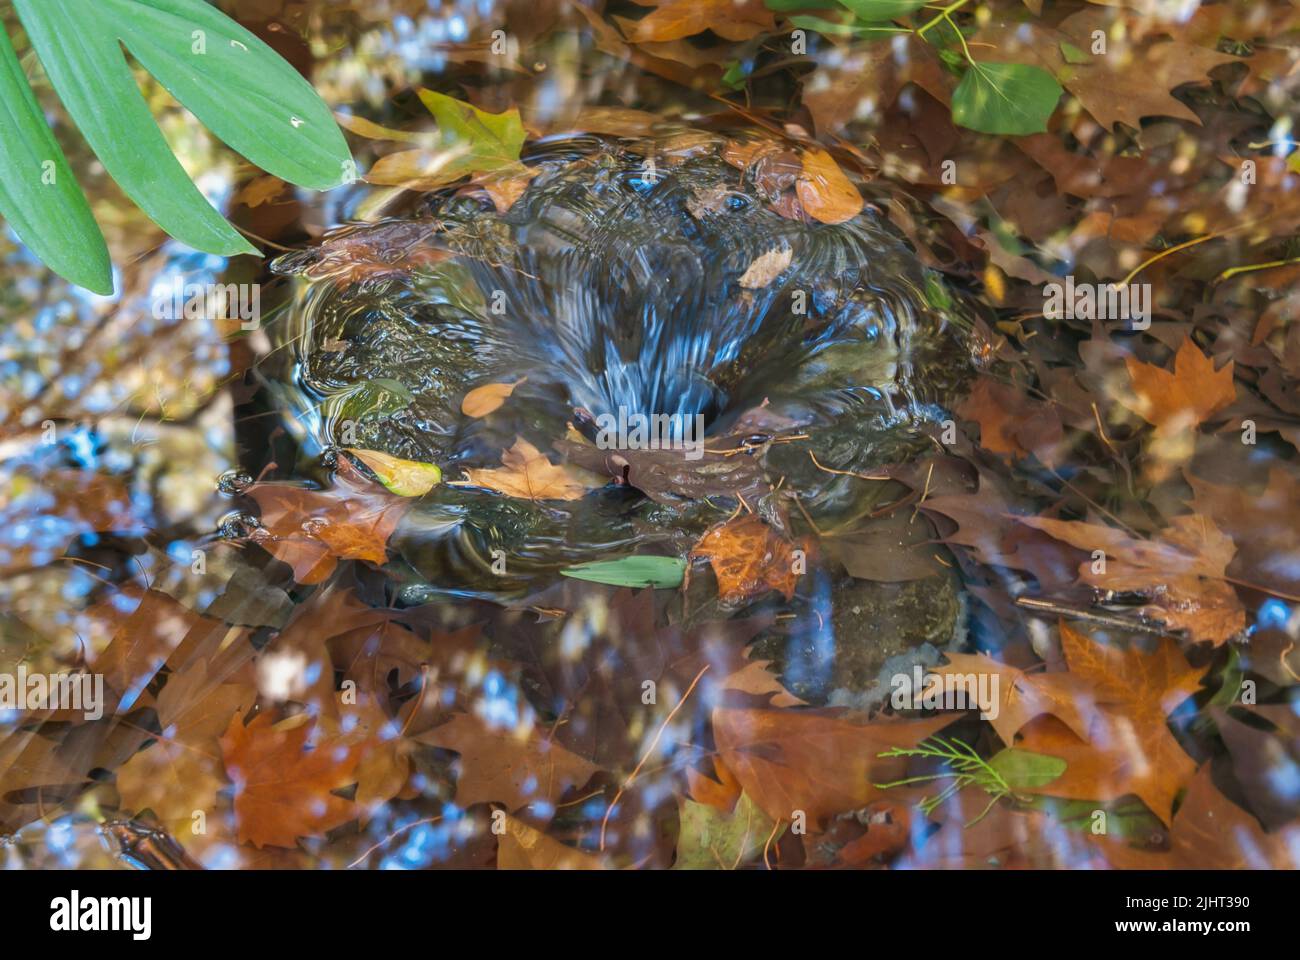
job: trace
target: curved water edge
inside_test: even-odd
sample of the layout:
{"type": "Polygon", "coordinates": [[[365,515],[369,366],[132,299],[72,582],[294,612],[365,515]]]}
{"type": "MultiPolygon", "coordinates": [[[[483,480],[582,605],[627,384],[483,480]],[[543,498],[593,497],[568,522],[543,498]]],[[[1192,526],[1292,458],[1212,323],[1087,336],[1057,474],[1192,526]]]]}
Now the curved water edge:
{"type": "MultiPolygon", "coordinates": [[[[495,467],[518,436],[546,452],[575,425],[593,441],[602,425],[660,417],[676,442],[715,441],[741,431],[805,434],[808,440],[756,453],[769,477],[786,476],[814,517],[851,513],[865,486],[814,468],[808,450],[842,470],[858,472],[906,458],[924,446],[923,427],[942,419],[967,370],[968,312],[940,275],[922,265],[900,233],[872,205],[844,224],[789,219],[772,209],[759,181],[722,159],[722,138],[707,139],[683,157],[664,153],[662,142],[581,137],[543,142],[526,160],[531,181],[505,214],[481,191],[447,191],[428,197],[422,218],[348,228],[314,249],[281,257],[274,269],[303,278],[293,306],[274,330],[280,348],[263,369],[290,410],[309,474],[339,446],[361,447],[440,466],[449,478],[465,467],[495,467]],[[507,407],[484,419],[464,416],[459,403],[469,389],[493,382],[519,382],[507,407]],[[332,261],[330,250],[364,247],[368,265],[332,261]]],[[[393,540],[409,568],[402,598],[415,603],[440,595],[508,597],[535,586],[536,577],[567,565],[640,549],[684,553],[708,525],[726,517],[737,505],[724,499],[655,503],[623,487],[601,489],[576,502],[530,502],[471,487],[442,486],[422,500],[393,540]],[[510,555],[506,574],[491,569],[494,549],[510,555]]]]}

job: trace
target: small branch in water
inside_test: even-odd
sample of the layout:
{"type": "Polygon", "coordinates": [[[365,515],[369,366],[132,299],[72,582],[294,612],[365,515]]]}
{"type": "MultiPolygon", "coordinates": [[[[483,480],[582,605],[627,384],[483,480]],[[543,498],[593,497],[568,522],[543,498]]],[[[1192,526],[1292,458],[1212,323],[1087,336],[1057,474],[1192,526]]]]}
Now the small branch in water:
{"type": "Polygon", "coordinates": [[[877,481],[881,481],[893,479],[890,475],[872,475],[835,469],[824,466],[817,459],[813,451],[809,449],[808,453],[814,464],[819,470],[835,475],[849,476],[864,480],[877,481]]]}
{"type": "Polygon", "coordinates": [[[1016,605],[1035,613],[1080,620],[1121,630],[1144,633],[1156,636],[1175,638],[1176,634],[1161,627],[1119,615],[1107,614],[1086,610],[1044,599],[1027,597],[1017,597],[1016,605]]]}

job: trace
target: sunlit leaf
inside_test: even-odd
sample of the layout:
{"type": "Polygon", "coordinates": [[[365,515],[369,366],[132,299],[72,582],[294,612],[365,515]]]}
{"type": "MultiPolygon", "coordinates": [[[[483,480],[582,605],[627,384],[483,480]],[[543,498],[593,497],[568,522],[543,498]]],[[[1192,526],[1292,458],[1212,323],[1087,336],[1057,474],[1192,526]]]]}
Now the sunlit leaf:
{"type": "Polygon", "coordinates": [[[320,190],[338,185],[352,176],[348,149],[329,111],[309,84],[273,50],[212,6],[195,0],[15,0],[15,7],[52,84],[90,146],[119,185],[161,228],[194,248],[215,254],[258,253],[201,194],[170,150],[144,100],[122,50],[122,45],[213,133],[256,164],[284,180],[320,190]]]}
{"type": "Polygon", "coordinates": [[[683,559],[675,557],[647,556],[630,556],[610,561],[598,561],[576,565],[560,571],[565,576],[610,585],[629,587],[652,587],[669,589],[678,587],[683,581],[686,564],[683,559]]]}
{"type": "Polygon", "coordinates": [[[1039,67],[1021,64],[976,62],[970,67],[953,94],[952,113],[954,122],[980,132],[995,134],[1026,135],[1046,131],[1046,125],[1063,91],[1061,87],[1049,73],[1039,67]]]}
{"type": "Polygon", "coordinates": [[[23,242],[53,270],[73,282],[105,295],[112,292],[111,272],[107,248],[86,201],[30,89],[7,35],[0,29],[0,211],[23,242]]]}

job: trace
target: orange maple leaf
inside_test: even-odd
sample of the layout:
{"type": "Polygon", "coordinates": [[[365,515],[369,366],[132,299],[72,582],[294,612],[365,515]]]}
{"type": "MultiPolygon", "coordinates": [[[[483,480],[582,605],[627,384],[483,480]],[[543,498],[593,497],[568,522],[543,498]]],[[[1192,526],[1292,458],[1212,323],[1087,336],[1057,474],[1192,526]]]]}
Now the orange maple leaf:
{"type": "Polygon", "coordinates": [[[1196,427],[1215,413],[1233,403],[1236,398],[1232,361],[1216,372],[1212,359],[1203,354],[1189,338],[1183,341],[1174,358],[1174,369],[1172,373],[1158,366],[1142,362],[1131,356],[1125,359],[1135,398],[1120,397],[1121,402],[1156,427],[1158,433],[1172,434],[1196,427]]]}
{"type": "Polygon", "coordinates": [[[720,599],[728,603],[744,601],[772,590],[780,591],[789,600],[793,595],[800,575],[793,552],[801,546],[783,538],[757,516],[747,515],[724,522],[705,533],[690,553],[690,559],[702,558],[709,560],[718,582],[720,599]]]}
{"type": "Polygon", "coordinates": [[[351,801],[335,795],[331,792],[356,781],[355,768],[361,758],[364,744],[345,745],[336,737],[308,745],[315,724],[301,723],[296,726],[273,725],[270,713],[262,713],[245,727],[237,712],[220,740],[226,771],[236,788],[234,806],[240,843],[250,842],[259,848],[268,845],[294,848],[299,836],[318,836],[359,816],[359,808],[351,801]]]}
{"type": "Polygon", "coordinates": [[[1190,667],[1174,640],[1162,639],[1153,654],[1102,644],[1062,623],[1061,642],[1070,673],[1090,683],[1095,706],[1087,743],[1053,717],[1040,717],[1023,728],[1017,747],[1065,759],[1069,765],[1064,775],[1042,787],[1029,787],[1026,792],[1078,799],[1108,800],[1135,793],[1165,824],[1171,821],[1174,798],[1196,772],[1196,766],[1170,731],[1165,717],[1199,688],[1204,669],[1190,667]]]}
{"type": "Polygon", "coordinates": [[[366,479],[344,459],[339,458],[338,489],[323,493],[288,483],[258,483],[249,488],[248,493],[259,505],[262,525],[251,533],[250,539],[260,544],[277,558],[293,567],[295,579],[302,584],[322,583],[334,569],[339,559],[356,559],[382,565],[387,559],[386,541],[412,503],[408,499],[391,495],[366,479]]]}

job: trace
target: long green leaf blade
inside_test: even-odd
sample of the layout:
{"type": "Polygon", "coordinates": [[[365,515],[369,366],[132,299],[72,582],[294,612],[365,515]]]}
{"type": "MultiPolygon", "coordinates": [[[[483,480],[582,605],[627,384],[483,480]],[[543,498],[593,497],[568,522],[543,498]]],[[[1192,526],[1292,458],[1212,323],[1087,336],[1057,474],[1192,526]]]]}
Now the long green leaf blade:
{"type": "Polygon", "coordinates": [[[93,0],[123,42],[140,63],[221,140],[255,164],[282,179],[313,189],[330,189],[352,178],[351,156],[345,140],[330,111],[309,83],[288,63],[262,41],[203,0],[93,0]]]}
{"type": "Polygon", "coordinates": [[[111,265],[106,244],[62,151],[47,126],[40,107],[26,79],[7,34],[0,27],[0,212],[21,240],[52,270],[74,283],[104,295],[112,293],[111,265]]]}
{"type": "Polygon", "coordinates": [[[143,211],[166,232],[196,249],[215,254],[259,253],[205,199],[172,153],[148,109],[118,43],[110,17],[103,16],[99,6],[75,0],[14,0],[15,6],[46,71],[70,115],[111,176],[143,211]]]}
{"type": "Polygon", "coordinates": [[[638,588],[645,587],[676,588],[683,582],[686,563],[682,558],[645,555],[635,555],[608,561],[595,561],[576,565],[560,571],[563,576],[609,585],[638,588]]]}

